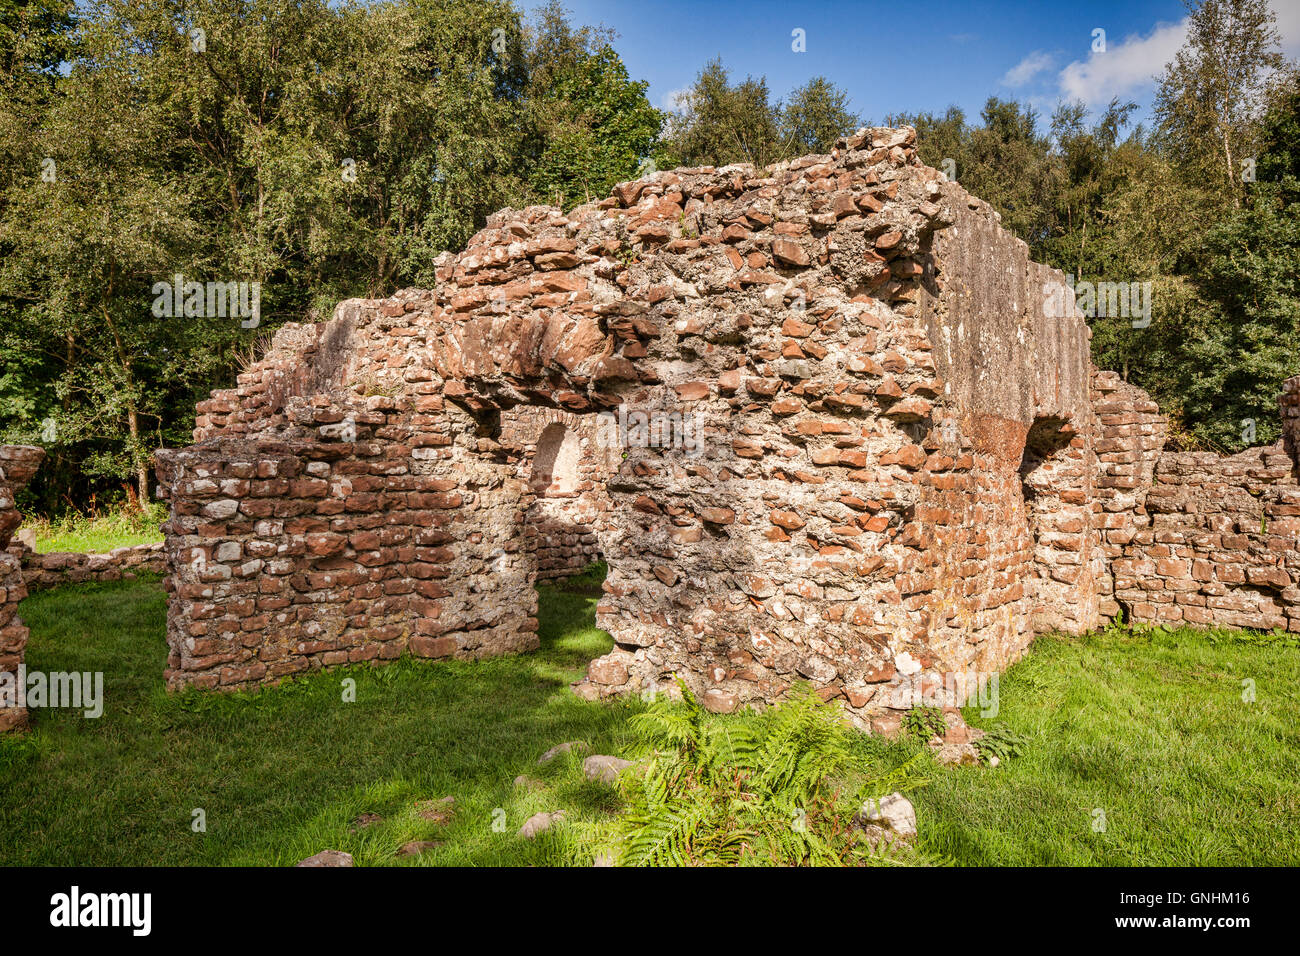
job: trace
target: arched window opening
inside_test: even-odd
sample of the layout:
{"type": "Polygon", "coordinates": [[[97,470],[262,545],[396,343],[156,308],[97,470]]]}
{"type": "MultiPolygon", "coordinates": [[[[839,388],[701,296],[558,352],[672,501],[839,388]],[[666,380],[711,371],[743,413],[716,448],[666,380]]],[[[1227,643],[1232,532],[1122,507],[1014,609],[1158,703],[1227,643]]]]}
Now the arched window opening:
{"type": "Polygon", "coordinates": [[[562,423],[556,422],[547,426],[538,438],[530,484],[533,491],[540,496],[557,496],[574,494],[577,490],[580,453],[580,441],[578,435],[562,423]]]}

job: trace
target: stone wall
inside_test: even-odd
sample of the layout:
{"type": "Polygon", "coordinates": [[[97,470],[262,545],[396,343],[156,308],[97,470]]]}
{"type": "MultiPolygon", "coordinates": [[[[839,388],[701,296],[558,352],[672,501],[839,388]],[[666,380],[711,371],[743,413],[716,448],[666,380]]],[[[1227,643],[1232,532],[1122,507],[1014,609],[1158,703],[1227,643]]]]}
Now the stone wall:
{"type": "MultiPolygon", "coordinates": [[[[1098,461],[1095,498],[1096,522],[1109,571],[1099,579],[1100,614],[1106,620],[1111,620],[1121,611],[1121,604],[1116,600],[1115,561],[1122,559],[1140,529],[1146,527],[1149,521],[1145,505],[1166,436],[1166,421],[1156,405],[1143,390],[1121,381],[1116,372],[1100,371],[1093,375],[1092,394],[1096,434],[1095,449],[1098,461]]],[[[1135,583],[1131,577],[1121,575],[1119,586],[1122,592],[1129,593],[1135,583]]]]}
{"type": "Polygon", "coordinates": [[[428,415],[442,400],[429,394],[419,413],[387,397],[370,397],[351,410],[356,422],[340,432],[341,412],[325,403],[299,403],[292,412],[299,431],[333,439],[255,440],[222,436],[188,449],[159,453],[159,476],[173,512],[164,532],[170,569],[168,624],[169,686],[241,687],[328,665],[412,655],[474,658],[536,648],[536,595],[517,529],[526,506],[524,484],[509,465],[491,455],[480,456],[477,429],[464,414],[428,415]]]}
{"type": "Polygon", "coordinates": [[[537,581],[557,579],[574,575],[602,558],[601,535],[610,527],[610,499],[605,490],[608,476],[616,470],[620,449],[602,446],[598,415],[577,415],[560,409],[520,405],[503,413],[501,444],[517,453],[519,472],[525,477],[531,497],[524,523],[525,544],[534,556],[537,581]]]}
{"type": "MultiPolygon", "coordinates": [[[[0,673],[12,674],[15,688],[23,662],[29,631],[18,614],[18,605],[27,593],[18,559],[6,550],[12,536],[22,519],[15,505],[15,496],[30,480],[44,456],[43,450],[34,447],[0,445],[0,673]]],[[[21,728],[26,724],[27,714],[7,694],[0,698],[0,732],[21,728]]]]}
{"type": "MultiPolygon", "coordinates": [[[[1103,471],[1098,479],[1103,535],[1111,573],[1104,582],[1102,612],[1107,619],[1122,611],[1126,620],[1300,631],[1300,490],[1295,479],[1295,464],[1282,443],[1225,456],[1207,452],[1164,451],[1165,423],[1154,402],[1138,388],[1121,383],[1113,373],[1099,373],[1094,380],[1095,407],[1100,429],[1097,447],[1103,471]]],[[[1286,431],[1296,391],[1289,381],[1280,401],[1286,431]]]]}
{"type": "Polygon", "coordinates": [[[1300,463],[1300,375],[1284,380],[1282,393],[1279,397],[1279,405],[1281,416],[1283,446],[1294,462],[1300,463]]]}
{"type": "Polygon", "coordinates": [[[173,507],[166,545],[173,572],[169,619],[172,685],[241,686],[332,663],[419,652],[477,657],[535,645],[535,580],[591,555],[590,531],[548,542],[542,517],[560,504],[529,485],[541,436],[522,426],[560,412],[579,418],[638,409],[703,439],[627,444],[607,463],[603,497],[575,498],[610,568],[597,618],[618,644],[576,690],[588,697],[627,692],[680,673],[716,711],[782,695],[794,680],[809,680],[861,720],[955,674],[1002,669],[1023,651],[1041,620],[1081,630],[1096,623],[1098,546],[1085,516],[1094,474],[1085,321],[1044,314],[1044,286],[1062,286],[1065,277],[1032,263],[988,207],[916,160],[913,131],[874,129],[842,141],[833,153],[771,167],[680,170],[618,186],[612,196],[568,213],[544,206],[495,213],[462,253],[437,259],[438,291],[409,290],[385,300],[343,302],[329,324],[281,329],[268,355],[200,408],[196,447],[159,454],[159,473],[173,507]]]}
{"type": "Polygon", "coordinates": [[[10,543],[8,550],[21,563],[24,582],[29,592],[44,590],[69,584],[131,580],[141,573],[162,574],[167,572],[167,564],[162,542],[122,547],[106,552],[36,552],[15,540],[10,543]]]}

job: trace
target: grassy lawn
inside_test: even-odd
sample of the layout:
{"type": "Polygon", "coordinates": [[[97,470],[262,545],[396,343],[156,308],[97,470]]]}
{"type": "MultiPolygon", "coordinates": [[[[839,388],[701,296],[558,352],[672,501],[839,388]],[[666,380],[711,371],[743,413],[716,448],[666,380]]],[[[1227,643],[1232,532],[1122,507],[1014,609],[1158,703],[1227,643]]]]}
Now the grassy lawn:
{"type": "MultiPolygon", "coordinates": [[[[0,864],[289,864],[326,848],[346,850],[362,865],[544,865],[587,861],[566,824],[530,842],[515,833],[537,811],[565,809],[571,822],[607,819],[619,799],[606,785],[583,782],[573,754],[538,767],[536,757],[556,743],[582,739],[594,753],[625,754],[636,742],[628,721],[641,702],[584,704],[566,686],[612,644],[594,625],[593,580],[569,591],[541,588],[542,649],[535,654],[477,663],[404,660],[384,668],[357,667],[320,674],[257,695],[166,694],[162,686],[164,595],[156,580],[72,587],[33,595],[21,609],[32,630],[27,666],[41,671],[104,670],[106,713],[96,721],[66,711],[38,710],[33,732],[0,743],[0,864]],[[418,801],[454,796],[456,813],[446,826],[419,817],[418,801]],[[440,841],[442,845],[414,858],[396,856],[399,846],[414,840],[440,841]],[[350,824],[364,812],[383,819],[355,832],[350,824]],[[356,702],[343,702],[345,678],[356,680],[356,702]],[[190,827],[196,808],[206,815],[205,834],[190,827]],[[533,786],[515,786],[520,773],[535,779],[533,786]]],[[[1001,713],[989,721],[968,710],[972,725],[1003,724],[1029,737],[1023,753],[996,768],[929,768],[928,784],[909,793],[917,808],[923,851],[962,864],[1295,864],[1300,862],[1300,833],[1291,827],[1300,806],[1300,651],[1290,642],[1226,633],[1112,631],[1083,638],[1041,637],[1030,655],[1001,680],[1001,713]],[[1255,680],[1256,703],[1241,701],[1244,678],[1255,680]],[[1092,830],[1097,808],[1106,814],[1106,832],[1092,830]]],[[[886,743],[863,737],[858,745],[884,768],[897,766],[921,748],[913,742],[886,743]]]]}
{"type": "Polygon", "coordinates": [[[945,770],[914,794],[920,831],[929,849],[970,865],[1297,865],[1300,861],[1300,830],[1293,825],[1300,810],[1300,653],[1296,638],[1230,631],[1115,629],[1078,638],[1055,635],[1037,639],[1031,653],[1001,679],[1001,711],[995,720],[981,720],[976,709],[964,711],[973,727],[1003,723],[1031,738],[1024,754],[995,769],[945,770]],[[1243,680],[1254,681],[1255,703],[1243,702],[1243,680]],[[1092,828],[1098,809],[1105,814],[1105,832],[1092,828]]]}
{"type": "Polygon", "coordinates": [[[36,551],[40,553],[61,552],[106,552],[120,547],[159,542],[164,539],[159,527],[166,517],[165,510],[153,503],[148,509],[140,513],[117,509],[86,516],[74,512],[55,519],[31,518],[24,522],[23,527],[34,531],[36,536],[36,551]]]}
{"type": "Polygon", "coordinates": [[[556,743],[584,739],[598,752],[616,753],[623,744],[629,705],[593,706],[578,700],[567,687],[612,641],[592,626],[595,598],[544,590],[543,651],[532,655],[475,663],[404,660],[384,668],[356,667],[320,674],[266,694],[167,696],[160,679],[164,652],[164,595],[158,582],[79,586],[37,594],[23,603],[22,614],[34,632],[26,660],[31,670],[105,670],[105,714],[88,721],[77,712],[40,710],[26,742],[0,742],[0,864],[289,864],[327,848],[349,851],[359,864],[547,864],[564,858],[562,827],[531,842],[514,834],[529,815],[545,809],[599,813],[613,795],[607,787],[578,781],[568,756],[538,768],[537,757],[556,743]],[[439,826],[417,816],[417,802],[454,795],[457,809],[449,826],[439,826]],[[394,856],[400,846],[414,840],[444,840],[444,846],[413,859],[394,856]],[[384,821],[353,833],[350,823],[362,813],[379,813],[384,821]],[[535,791],[512,783],[524,773],[555,782],[535,791]],[[192,810],[205,811],[207,833],[191,832],[192,810]],[[356,703],[343,703],[343,680],[356,680],[356,703]],[[505,833],[493,831],[494,815],[505,822],[505,833]]]}

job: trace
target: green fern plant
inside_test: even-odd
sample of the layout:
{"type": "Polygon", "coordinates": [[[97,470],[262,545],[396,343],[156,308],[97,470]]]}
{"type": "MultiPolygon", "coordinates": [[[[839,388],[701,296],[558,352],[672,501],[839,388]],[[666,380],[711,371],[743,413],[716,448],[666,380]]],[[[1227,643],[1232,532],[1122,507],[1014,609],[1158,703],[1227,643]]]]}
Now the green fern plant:
{"type": "Polygon", "coordinates": [[[948,730],[941,710],[937,707],[925,705],[918,705],[907,711],[903,718],[903,727],[907,734],[923,741],[927,741],[936,736],[943,737],[948,730]]]}
{"type": "Polygon", "coordinates": [[[986,735],[972,742],[985,763],[989,763],[989,758],[995,756],[1002,761],[1021,755],[1029,743],[1028,736],[1012,730],[1003,723],[987,730],[986,735]]]}
{"type": "Polygon", "coordinates": [[[835,706],[824,702],[807,687],[797,687],[788,699],[762,713],[711,719],[685,684],[679,681],[681,703],[661,699],[633,718],[633,729],[653,748],[643,772],[624,774],[620,779],[626,810],[598,835],[604,851],[623,865],[843,865],[914,862],[921,856],[905,849],[882,854],[867,847],[852,818],[867,797],[881,795],[883,786],[919,782],[912,767],[897,768],[887,779],[872,776],[853,750],[854,733],[835,706]]]}

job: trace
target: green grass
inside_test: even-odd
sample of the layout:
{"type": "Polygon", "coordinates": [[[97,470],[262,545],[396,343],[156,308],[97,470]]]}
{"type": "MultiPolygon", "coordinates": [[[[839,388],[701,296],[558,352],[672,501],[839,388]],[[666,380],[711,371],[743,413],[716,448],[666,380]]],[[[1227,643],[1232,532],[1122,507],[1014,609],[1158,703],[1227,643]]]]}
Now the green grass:
{"type": "Polygon", "coordinates": [[[1030,738],[1022,754],[995,768],[939,768],[913,797],[927,848],[969,865],[1247,866],[1300,864],[1300,831],[1293,824],[1300,810],[1300,661],[1296,637],[1186,629],[1112,629],[1084,637],[1040,636],[1029,655],[1001,678],[999,715],[986,721],[971,707],[964,712],[972,726],[1005,726],[1030,738]],[[1243,679],[1255,681],[1255,703],[1243,702],[1243,679]],[[1096,810],[1104,811],[1105,832],[1093,830],[1096,810]]]}
{"type": "MultiPolygon", "coordinates": [[[[32,630],[27,666],[41,671],[104,670],[106,714],[96,721],[65,711],[39,710],[29,735],[0,739],[0,865],[289,864],[326,848],[350,851],[360,865],[545,865],[584,860],[574,826],[562,825],[532,842],[514,835],[528,815],[564,808],[573,824],[606,820],[620,799],[611,788],[582,781],[577,753],[538,767],[536,757],[558,742],[584,740],[594,753],[626,754],[638,746],[629,719],[644,708],[639,700],[585,704],[567,688],[612,641],[593,625],[595,596],[541,588],[541,650],[533,654],[475,663],[403,660],[383,668],[356,667],[315,675],[259,694],[167,694],[162,686],[164,595],[157,580],[61,588],[28,597],[21,610],[32,630]],[[451,824],[439,826],[415,815],[416,802],[446,796],[457,800],[451,824]],[[444,845],[417,858],[397,858],[396,849],[410,840],[441,840],[444,845]],[[384,822],[354,833],[349,824],[362,813],[381,813],[384,822]],[[207,833],[191,832],[192,810],[206,813],[207,833]],[[356,680],[356,703],[342,701],[345,677],[356,680]],[[540,781],[534,790],[512,784],[521,773],[540,781]]],[[[1300,832],[1292,826],[1300,805],[1300,653],[1294,642],[1223,632],[1111,631],[1082,638],[1041,637],[1027,658],[1001,678],[1000,714],[988,721],[967,710],[972,725],[1005,725],[1029,738],[1023,754],[996,768],[928,768],[929,785],[913,791],[925,854],[966,864],[1238,865],[1300,863],[1300,832]],[[1256,681],[1256,703],[1241,702],[1243,678],[1256,681]],[[1092,831],[1095,807],[1106,812],[1106,832],[1092,831]]],[[[898,766],[920,746],[859,737],[854,747],[885,766],[898,766]]]]}
{"type": "Polygon", "coordinates": [[[36,533],[36,551],[40,553],[59,552],[107,552],[116,548],[163,541],[163,535],[159,529],[166,516],[165,510],[157,503],[142,511],[131,511],[121,508],[87,515],[71,512],[57,518],[28,518],[22,526],[36,533]]]}
{"type": "Polygon", "coordinates": [[[327,848],[350,851],[359,865],[548,864],[566,853],[564,827],[531,842],[514,834],[532,812],[565,808],[573,820],[600,813],[613,796],[609,788],[579,781],[570,755],[539,768],[536,757],[556,743],[584,739],[596,752],[617,753],[627,742],[626,720],[640,702],[595,705],[582,702],[567,688],[590,660],[613,646],[608,636],[592,627],[595,599],[544,589],[541,652],[477,663],[403,660],[384,668],[344,668],[259,694],[166,694],[162,684],[165,597],[157,581],[63,588],[34,595],[21,608],[33,634],[26,661],[30,670],[105,670],[105,714],[95,721],[67,711],[38,710],[28,739],[0,741],[0,865],[289,864],[327,848]],[[442,828],[415,815],[417,801],[454,795],[457,808],[451,824],[442,828]],[[445,840],[445,846],[413,860],[396,858],[395,850],[410,840],[445,840]],[[349,823],[364,812],[380,813],[385,821],[353,834],[349,823]],[[513,786],[515,776],[527,773],[550,785],[536,791],[513,786]],[[205,810],[207,833],[191,832],[192,810],[205,810]],[[342,702],[343,680],[356,679],[356,703],[342,702]],[[494,818],[504,819],[505,833],[493,831],[494,818]]]}

